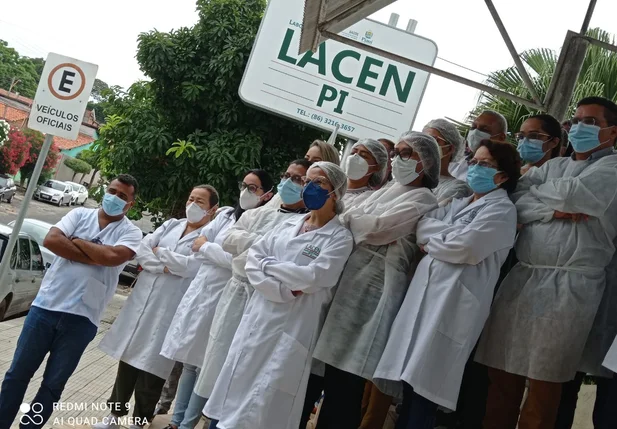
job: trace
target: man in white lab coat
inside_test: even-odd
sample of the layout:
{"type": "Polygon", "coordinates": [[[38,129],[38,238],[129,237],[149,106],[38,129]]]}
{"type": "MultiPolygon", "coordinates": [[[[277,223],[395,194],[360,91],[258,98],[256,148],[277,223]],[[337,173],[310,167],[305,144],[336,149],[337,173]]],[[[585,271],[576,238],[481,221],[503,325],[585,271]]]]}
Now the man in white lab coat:
{"type": "Polygon", "coordinates": [[[127,211],[133,206],[138,187],[136,179],[128,175],[120,175],[109,184],[100,209],[79,208],[72,211],[50,230],[43,245],[57,255],[45,276],[39,292],[24,323],[11,366],[4,378],[0,395],[0,428],[8,429],[18,413],[29,383],[48,353],[49,356],[40,389],[32,402],[32,408],[19,420],[32,423],[27,427],[42,427],[49,418],[53,410],[53,404],[59,401],[66,383],[78,364],[85,349],[95,336],[105,308],[115,293],[119,275],[126,263],[132,259],[139,246],[142,236],[142,232],[125,217],[127,211]]]}

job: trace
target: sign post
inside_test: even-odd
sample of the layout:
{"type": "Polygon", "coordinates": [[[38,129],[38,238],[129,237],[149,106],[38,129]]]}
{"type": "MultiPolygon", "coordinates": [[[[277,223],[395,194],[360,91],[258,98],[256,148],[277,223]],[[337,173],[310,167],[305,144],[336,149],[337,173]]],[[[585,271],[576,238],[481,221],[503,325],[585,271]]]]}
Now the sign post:
{"type": "Polygon", "coordinates": [[[46,134],[44,142],[42,146],[21,207],[0,264],[0,303],[7,294],[10,285],[6,279],[12,253],[37,184],[54,136],[77,140],[80,128],[97,72],[99,66],[56,54],[50,53],[47,58],[32,106],[28,122],[28,128],[39,131],[46,134]]]}

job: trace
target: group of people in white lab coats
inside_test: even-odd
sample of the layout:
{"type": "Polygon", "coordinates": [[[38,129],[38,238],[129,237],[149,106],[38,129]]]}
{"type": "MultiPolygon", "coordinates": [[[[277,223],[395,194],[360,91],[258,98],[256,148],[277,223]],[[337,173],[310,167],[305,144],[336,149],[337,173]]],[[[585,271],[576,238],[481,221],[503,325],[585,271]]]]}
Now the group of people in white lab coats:
{"type": "MultiPolygon", "coordinates": [[[[568,385],[582,371],[594,374],[606,358],[604,372],[617,371],[617,344],[608,352],[617,330],[604,328],[614,317],[617,280],[610,270],[617,236],[617,106],[608,100],[593,97],[579,102],[568,139],[573,156],[561,156],[566,143],[559,122],[546,114],[527,118],[516,133],[517,147],[507,142],[507,123],[501,114],[486,111],[476,117],[465,141],[452,123],[442,119],[429,122],[422,132],[406,132],[397,141],[361,139],[340,168],[336,151],[320,140],[312,144],[305,159],[291,162],[277,186],[264,170],[251,170],[242,178],[238,207],[220,207],[217,191],[209,185],[195,186],[186,204],[186,219],[171,219],[144,239],[136,256],[143,269],[129,299],[99,347],[120,361],[110,401],[115,412],[101,429],[115,429],[133,393],[135,397],[134,417],[151,419],[164,384],[176,361],[184,364],[170,428],[194,429],[202,413],[211,419],[211,429],[305,429],[315,403],[322,400],[317,429],[380,429],[395,398],[402,400],[396,429],[432,429],[436,426],[504,429],[557,428],[568,385]],[[480,366],[487,380],[479,379],[469,381],[480,366]],[[526,382],[529,390],[521,409],[526,382]],[[456,422],[439,424],[442,417],[456,422]]],[[[597,429],[610,427],[611,409],[597,405],[597,429]]],[[[602,400],[617,394],[615,383],[608,377],[602,400]]]]}

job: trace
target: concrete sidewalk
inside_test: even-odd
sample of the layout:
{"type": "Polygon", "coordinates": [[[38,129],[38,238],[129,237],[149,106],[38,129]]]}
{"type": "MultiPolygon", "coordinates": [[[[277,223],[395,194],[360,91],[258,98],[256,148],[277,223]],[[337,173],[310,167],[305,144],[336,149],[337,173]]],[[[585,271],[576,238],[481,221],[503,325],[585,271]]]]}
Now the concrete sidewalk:
{"type": "MultiPolygon", "coordinates": [[[[62,429],[89,428],[91,423],[99,422],[110,414],[105,405],[115,379],[117,367],[117,361],[109,357],[98,349],[98,344],[117,316],[125,301],[127,290],[119,289],[106,311],[97,336],[88,347],[75,372],[65,388],[59,408],[53,412],[52,416],[45,428],[62,429]]],[[[25,317],[0,323],[0,381],[10,365],[25,317]]],[[[573,429],[593,429],[591,418],[595,396],[595,386],[582,386],[573,429]]],[[[34,397],[42,379],[45,364],[44,362],[31,381],[25,397],[25,402],[31,401],[34,397]]],[[[147,429],[163,429],[169,422],[170,416],[158,416],[147,429]]],[[[11,428],[18,428],[20,413],[11,428]]],[[[390,418],[385,427],[389,428],[394,425],[390,418]]],[[[205,422],[203,418],[198,427],[203,428],[205,422]]]]}

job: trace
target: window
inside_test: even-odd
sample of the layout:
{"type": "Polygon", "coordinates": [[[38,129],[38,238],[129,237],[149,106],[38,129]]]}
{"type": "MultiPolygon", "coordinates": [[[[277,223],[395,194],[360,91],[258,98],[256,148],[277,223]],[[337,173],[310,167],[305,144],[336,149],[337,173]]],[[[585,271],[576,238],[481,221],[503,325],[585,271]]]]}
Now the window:
{"type": "Polygon", "coordinates": [[[32,247],[32,270],[35,271],[43,271],[44,269],[44,263],[42,255],[38,244],[34,241],[30,241],[30,243],[32,247]]]}
{"type": "Polygon", "coordinates": [[[17,265],[17,269],[22,270],[30,270],[31,262],[30,240],[23,238],[19,238],[19,257],[17,265]]]}
{"type": "Polygon", "coordinates": [[[49,188],[61,191],[63,191],[68,188],[67,187],[64,183],[50,180],[50,181],[45,182],[43,186],[49,188]]]}
{"type": "Polygon", "coordinates": [[[0,177],[0,187],[9,186],[10,180],[10,179],[2,177],[0,177]]]}
{"type": "Polygon", "coordinates": [[[18,245],[17,243],[13,249],[13,251],[11,257],[11,261],[10,263],[11,269],[15,269],[16,267],[17,258],[18,250],[18,245]]]}

